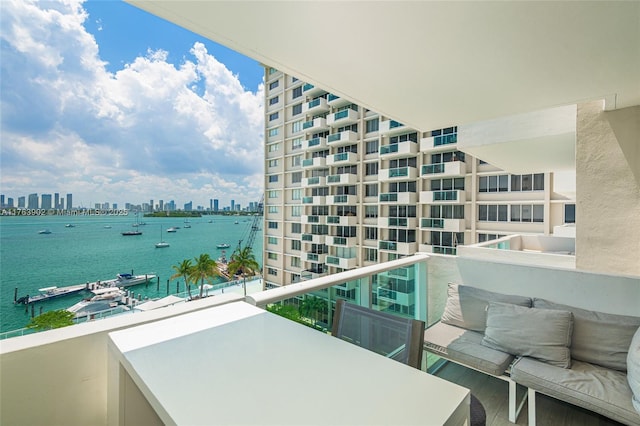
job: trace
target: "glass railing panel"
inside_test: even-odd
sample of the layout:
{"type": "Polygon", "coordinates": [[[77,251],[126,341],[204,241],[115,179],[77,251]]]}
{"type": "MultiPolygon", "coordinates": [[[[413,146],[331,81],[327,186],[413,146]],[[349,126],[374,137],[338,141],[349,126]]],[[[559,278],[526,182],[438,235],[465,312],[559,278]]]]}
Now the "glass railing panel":
{"type": "Polygon", "coordinates": [[[333,237],[333,243],[336,245],[347,245],[347,238],[343,237],[333,237]]]}
{"type": "Polygon", "coordinates": [[[319,137],[311,139],[308,142],[308,146],[310,147],[320,145],[321,141],[319,137]]]}
{"type": "Polygon", "coordinates": [[[310,128],[314,126],[314,121],[312,120],[303,123],[303,130],[306,129],[310,128]]]}
{"type": "Polygon", "coordinates": [[[311,196],[307,196],[302,198],[302,203],[305,204],[313,204],[313,197],[311,196]]]}
{"type": "Polygon", "coordinates": [[[342,161],[346,161],[349,157],[347,152],[342,152],[344,153],[335,154],[334,156],[334,160],[335,162],[342,161]]]}
{"type": "Polygon", "coordinates": [[[391,120],[390,123],[389,128],[391,129],[404,126],[403,124],[398,122],[394,120],[391,120]]]}
{"type": "Polygon", "coordinates": [[[341,133],[335,133],[337,134],[332,134],[327,137],[327,140],[329,143],[339,141],[341,138],[341,133]]]}
{"type": "Polygon", "coordinates": [[[334,197],[334,203],[346,203],[348,199],[348,196],[346,195],[337,195],[335,196],[334,197]]]}
{"type": "Polygon", "coordinates": [[[347,108],[346,110],[340,111],[334,114],[334,121],[348,117],[349,111],[347,108]]]}
{"type": "Polygon", "coordinates": [[[341,182],[341,176],[339,175],[329,175],[327,178],[327,182],[330,183],[337,183],[341,182]]]}
{"type": "Polygon", "coordinates": [[[409,175],[409,168],[407,167],[402,167],[398,168],[395,168],[389,169],[389,177],[405,177],[409,175]]]}
{"type": "Polygon", "coordinates": [[[406,227],[408,226],[408,219],[406,218],[389,218],[388,220],[388,224],[389,226],[406,227]]]}
{"type": "Polygon", "coordinates": [[[438,146],[456,143],[457,141],[457,133],[453,133],[453,134],[442,135],[434,137],[434,146],[438,146]]]}
{"type": "Polygon", "coordinates": [[[311,177],[310,179],[309,177],[307,181],[309,185],[312,185],[319,184],[320,180],[320,178],[318,177],[311,177]]]}
{"type": "Polygon", "coordinates": [[[310,90],[314,88],[314,85],[313,85],[309,83],[308,83],[303,86],[303,92],[306,91],[310,90]]]}
{"type": "Polygon", "coordinates": [[[436,201],[453,201],[457,200],[457,198],[458,192],[454,190],[450,191],[437,191],[433,192],[433,200],[436,201]]]}
{"type": "Polygon", "coordinates": [[[326,263],[328,264],[335,265],[339,265],[340,263],[340,259],[337,257],[331,256],[327,256],[326,259],[326,263]]]}
{"type": "Polygon", "coordinates": [[[308,216],[307,218],[309,223],[319,223],[319,216],[313,215],[315,216],[308,216]]]}
{"type": "Polygon", "coordinates": [[[379,195],[379,201],[382,202],[392,202],[397,201],[398,197],[398,194],[396,193],[384,193],[379,195]]]}
{"type": "Polygon", "coordinates": [[[444,164],[442,163],[438,163],[434,164],[424,165],[422,167],[422,174],[431,174],[444,173],[444,164]]]}
{"type": "Polygon", "coordinates": [[[398,152],[399,148],[399,145],[397,144],[393,144],[391,145],[387,145],[380,147],[380,151],[379,154],[381,155],[398,152]]]}
{"type": "Polygon", "coordinates": [[[320,105],[320,98],[312,100],[308,104],[308,109],[310,109],[316,106],[320,105]]]}
{"type": "Polygon", "coordinates": [[[340,222],[340,217],[338,216],[328,216],[327,219],[327,223],[330,224],[339,224],[340,222]]]}
{"type": "Polygon", "coordinates": [[[437,228],[441,229],[444,228],[444,219],[423,218],[421,221],[422,223],[422,227],[425,228],[437,228]]]}
{"type": "Polygon", "coordinates": [[[302,234],[302,238],[301,236],[302,241],[312,241],[313,237],[313,235],[311,234],[302,234]]]}
{"type": "Polygon", "coordinates": [[[379,249],[391,251],[396,251],[397,249],[397,243],[393,241],[379,241],[379,249]]]}
{"type": "Polygon", "coordinates": [[[302,164],[303,167],[310,166],[314,165],[313,164],[313,160],[312,158],[310,159],[303,159],[302,164]]]}
{"type": "Polygon", "coordinates": [[[331,101],[339,99],[340,97],[333,94],[329,94],[327,98],[328,102],[332,102],[331,101]]]}

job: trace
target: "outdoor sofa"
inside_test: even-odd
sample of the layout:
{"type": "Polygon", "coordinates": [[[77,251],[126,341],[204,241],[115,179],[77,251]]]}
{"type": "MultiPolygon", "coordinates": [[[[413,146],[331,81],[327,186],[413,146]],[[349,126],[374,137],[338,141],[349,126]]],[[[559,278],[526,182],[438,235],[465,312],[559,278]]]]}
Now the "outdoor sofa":
{"type": "Polygon", "coordinates": [[[627,425],[640,426],[640,317],[619,315],[590,311],[542,299],[496,293],[475,287],[449,283],[444,313],[439,321],[424,331],[424,349],[446,359],[509,382],[509,421],[515,423],[519,412],[528,396],[529,425],[535,425],[535,396],[538,392],[598,413],[627,425]],[[527,393],[518,407],[516,397],[516,384],[528,387],[527,393]]]}

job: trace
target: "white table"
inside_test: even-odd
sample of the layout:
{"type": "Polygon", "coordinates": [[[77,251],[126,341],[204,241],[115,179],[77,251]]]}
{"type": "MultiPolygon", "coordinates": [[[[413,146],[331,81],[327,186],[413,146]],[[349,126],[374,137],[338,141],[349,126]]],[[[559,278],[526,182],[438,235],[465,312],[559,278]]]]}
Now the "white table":
{"type": "Polygon", "coordinates": [[[307,424],[330,425],[444,425],[469,423],[469,390],[338,339],[280,317],[243,302],[237,302],[119,331],[110,333],[110,366],[119,366],[109,381],[111,395],[118,395],[118,424],[151,424],[202,425],[302,425],[307,424]]]}

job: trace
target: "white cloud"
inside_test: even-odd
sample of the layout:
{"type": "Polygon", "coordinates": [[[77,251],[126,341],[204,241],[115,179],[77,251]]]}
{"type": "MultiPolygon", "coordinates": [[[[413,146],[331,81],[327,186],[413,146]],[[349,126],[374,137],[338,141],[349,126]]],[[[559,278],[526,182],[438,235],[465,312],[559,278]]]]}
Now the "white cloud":
{"type": "Polygon", "coordinates": [[[209,198],[220,198],[222,203],[232,198],[243,204],[257,200],[263,189],[262,170],[263,86],[255,93],[244,90],[238,78],[206,50],[203,44],[196,42],[181,64],[168,63],[168,52],[160,50],[150,51],[113,73],[107,71],[94,38],[83,26],[88,16],[78,1],[67,0],[59,3],[3,0],[1,19],[2,119],[2,193],[15,197],[31,193],[74,192],[74,199],[85,204],[108,201],[142,203],[150,199],[174,199],[178,205],[188,201],[207,206],[209,198]]]}

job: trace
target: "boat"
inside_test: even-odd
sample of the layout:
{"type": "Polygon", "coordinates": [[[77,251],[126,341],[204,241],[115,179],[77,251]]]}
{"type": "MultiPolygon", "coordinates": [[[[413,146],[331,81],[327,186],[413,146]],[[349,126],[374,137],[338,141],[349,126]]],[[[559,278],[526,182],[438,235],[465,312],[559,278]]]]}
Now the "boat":
{"type": "Polygon", "coordinates": [[[168,228],[166,232],[172,233],[177,232],[177,229],[179,228],[175,227],[172,227],[168,228]]]}
{"type": "Polygon", "coordinates": [[[166,242],[162,240],[162,225],[160,228],[161,241],[155,244],[155,247],[158,248],[165,248],[170,246],[169,243],[166,242]]]}
{"type": "Polygon", "coordinates": [[[110,229],[113,227],[109,225],[106,225],[102,228],[106,229],[110,229]]]}
{"type": "Polygon", "coordinates": [[[67,228],[72,228],[76,226],[72,224],[71,224],[65,224],[66,229],[67,228]]]}
{"type": "Polygon", "coordinates": [[[126,287],[144,283],[153,279],[157,276],[154,274],[134,275],[127,273],[119,273],[114,279],[103,281],[98,281],[98,288],[117,287],[126,287]]]}
{"type": "Polygon", "coordinates": [[[142,232],[137,230],[132,230],[134,231],[125,231],[121,233],[124,236],[131,236],[142,235],[142,232]]]}
{"type": "Polygon", "coordinates": [[[230,245],[226,243],[221,243],[223,244],[218,244],[216,247],[219,249],[223,249],[230,248],[230,245]]]}
{"type": "Polygon", "coordinates": [[[125,300],[127,292],[124,291],[119,288],[106,288],[94,290],[94,296],[83,300],[66,309],[66,310],[75,314],[75,318],[80,318],[111,309],[115,308],[123,303],[125,300]]]}
{"type": "Polygon", "coordinates": [[[190,222],[187,220],[185,220],[184,223],[184,228],[191,228],[190,222]]]}
{"type": "Polygon", "coordinates": [[[16,304],[29,304],[35,302],[47,300],[63,296],[74,294],[82,291],[87,288],[85,284],[63,287],[52,286],[38,289],[40,294],[32,296],[27,295],[16,299],[14,302],[16,304]]]}
{"type": "Polygon", "coordinates": [[[239,221],[236,220],[234,223],[235,224],[239,224],[239,221]]]}
{"type": "Polygon", "coordinates": [[[50,234],[53,232],[49,229],[45,229],[38,231],[38,234],[50,234]]]}

